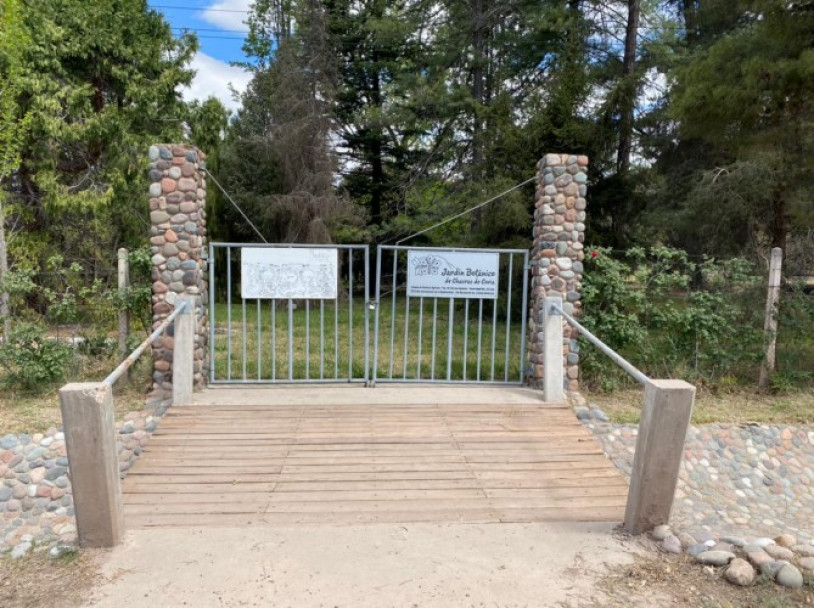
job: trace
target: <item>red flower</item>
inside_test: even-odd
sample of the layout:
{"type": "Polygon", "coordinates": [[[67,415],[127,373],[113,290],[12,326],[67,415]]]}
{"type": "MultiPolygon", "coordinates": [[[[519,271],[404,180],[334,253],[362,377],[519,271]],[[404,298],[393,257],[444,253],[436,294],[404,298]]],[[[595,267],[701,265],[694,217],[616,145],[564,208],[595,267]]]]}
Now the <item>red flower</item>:
{"type": "Polygon", "coordinates": [[[591,257],[594,258],[598,257],[598,252],[594,250],[595,251],[591,251],[591,257]]]}

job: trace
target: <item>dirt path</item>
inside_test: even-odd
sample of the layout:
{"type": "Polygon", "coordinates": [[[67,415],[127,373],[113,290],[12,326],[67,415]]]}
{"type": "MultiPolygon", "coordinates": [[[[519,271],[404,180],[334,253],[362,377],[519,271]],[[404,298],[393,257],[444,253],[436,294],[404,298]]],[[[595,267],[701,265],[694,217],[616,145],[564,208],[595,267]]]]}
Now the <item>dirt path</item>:
{"type": "Polygon", "coordinates": [[[175,530],[140,530],[129,532],[125,544],[101,556],[101,582],[85,606],[97,608],[117,607],[144,608],[191,606],[198,608],[251,606],[304,608],[315,607],[531,607],[559,606],[564,602],[576,604],[599,596],[593,584],[612,566],[631,563],[638,546],[613,536],[612,524],[568,524],[485,524],[258,527],[175,530]]]}

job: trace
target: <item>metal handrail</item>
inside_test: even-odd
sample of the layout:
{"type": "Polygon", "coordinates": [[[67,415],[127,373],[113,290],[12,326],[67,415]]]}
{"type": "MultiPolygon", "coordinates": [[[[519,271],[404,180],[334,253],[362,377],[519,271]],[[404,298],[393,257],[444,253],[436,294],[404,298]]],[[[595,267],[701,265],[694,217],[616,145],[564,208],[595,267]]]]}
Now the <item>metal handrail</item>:
{"type": "Polygon", "coordinates": [[[553,309],[568,320],[570,324],[577,328],[589,341],[605,354],[620,367],[638,382],[644,385],[650,382],[650,378],[625,359],[588,330],[572,316],[564,311],[562,303],[558,301],[550,302],[550,307],[549,312],[553,309]]]}
{"type": "Polygon", "coordinates": [[[187,301],[183,301],[178,304],[170,315],[160,323],[158,327],[112,372],[104,379],[104,383],[113,386],[121,377],[133,364],[149,345],[174,321],[176,317],[186,309],[188,305],[187,301]]]}

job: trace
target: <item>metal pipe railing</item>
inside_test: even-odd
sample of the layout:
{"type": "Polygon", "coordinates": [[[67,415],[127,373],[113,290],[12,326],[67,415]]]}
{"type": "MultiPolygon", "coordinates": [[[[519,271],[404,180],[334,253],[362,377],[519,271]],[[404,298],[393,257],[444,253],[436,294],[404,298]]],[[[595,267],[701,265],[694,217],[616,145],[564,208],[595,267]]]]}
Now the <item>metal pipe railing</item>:
{"type": "Polygon", "coordinates": [[[644,385],[650,382],[650,378],[625,359],[588,330],[572,316],[564,311],[561,302],[554,301],[549,304],[550,308],[556,310],[556,314],[561,315],[567,319],[570,324],[576,328],[595,346],[638,382],[644,385]]]}
{"type": "Polygon", "coordinates": [[[182,301],[177,305],[172,313],[165,319],[161,323],[118,367],[105,378],[103,382],[111,386],[115,384],[126,371],[130,368],[149,345],[174,321],[176,317],[186,309],[188,305],[186,301],[182,301]]]}

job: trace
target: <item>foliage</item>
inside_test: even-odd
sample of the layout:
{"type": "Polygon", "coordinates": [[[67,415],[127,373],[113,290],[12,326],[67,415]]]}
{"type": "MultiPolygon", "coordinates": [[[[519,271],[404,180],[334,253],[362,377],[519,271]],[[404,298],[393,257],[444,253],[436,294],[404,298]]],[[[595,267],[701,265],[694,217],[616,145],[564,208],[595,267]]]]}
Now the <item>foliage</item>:
{"type": "MultiPolygon", "coordinates": [[[[694,263],[684,251],[663,247],[649,249],[633,248],[616,258],[609,249],[595,248],[588,250],[583,295],[585,325],[647,374],[656,377],[680,376],[712,387],[725,386],[734,378],[738,382],[755,382],[762,354],[762,333],[765,281],[748,261],[742,259],[718,260],[707,257],[694,263]]],[[[607,358],[581,339],[582,360],[589,384],[607,389],[619,386],[624,377],[607,358]]],[[[779,345],[780,351],[803,353],[784,336],[779,345]]],[[[797,317],[797,321],[808,327],[814,326],[814,316],[808,311],[797,317]]],[[[784,321],[780,323],[795,331],[801,326],[784,321]]],[[[801,369],[800,362],[790,363],[788,369],[801,369]]]]}
{"type": "Polygon", "coordinates": [[[46,337],[45,328],[39,324],[24,322],[15,325],[7,339],[0,343],[0,365],[5,373],[2,378],[3,387],[28,391],[35,390],[43,390],[62,379],[66,365],[70,357],[70,346],[54,338],[46,337]]]}

